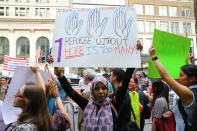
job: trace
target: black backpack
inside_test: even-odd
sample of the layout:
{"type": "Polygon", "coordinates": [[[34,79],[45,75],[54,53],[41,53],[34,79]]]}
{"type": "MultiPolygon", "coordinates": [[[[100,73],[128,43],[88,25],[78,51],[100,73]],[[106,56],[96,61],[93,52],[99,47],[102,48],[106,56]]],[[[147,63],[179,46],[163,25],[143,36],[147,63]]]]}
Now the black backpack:
{"type": "MultiPolygon", "coordinates": [[[[197,131],[197,120],[195,120],[197,117],[197,108],[194,109],[192,113],[193,114],[192,119],[192,126],[189,126],[187,119],[187,115],[183,106],[180,99],[178,101],[178,107],[184,121],[185,125],[185,131],[197,131]]],[[[197,88],[194,88],[190,90],[194,93],[195,100],[196,100],[197,100],[197,88]]],[[[196,101],[194,102],[197,102],[197,101],[196,101]]]]}
{"type": "MultiPolygon", "coordinates": [[[[197,119],[196,121],[197,117],[197,108],[196,108],[193,110],[192,123],[191,131],[197,131],[197,119]]],[[[193,93],[195,98],[195,102],[197,103],[197,88],[193,88],[191,89],[193,93]]]]}

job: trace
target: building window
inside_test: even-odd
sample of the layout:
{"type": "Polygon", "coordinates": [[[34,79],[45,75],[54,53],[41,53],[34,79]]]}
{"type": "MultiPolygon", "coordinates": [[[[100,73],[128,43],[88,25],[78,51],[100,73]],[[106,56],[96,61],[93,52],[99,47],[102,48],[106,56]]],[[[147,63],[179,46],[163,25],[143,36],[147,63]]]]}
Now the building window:
{"type": "Polygon", "coordinates": [[[189,0],[179,0],[182,2],[189,2],[189,0]]]}
{"type": "Polygon", "coordinates": [[[171,22],[170,25],[170,29],[171,33],[175,33],[175,34],[179,33],[179,23],[177,22],[171,22]]]}
{"type": "Polygon", "coordinates": [[[30,54],[30,43],[28,38],[24,37],[21,37],[17,40],[16,45],[16,57],[19,58],[29,58],[30,54]]]}
{"type": "Polygon", "coordinates": [[[177,7],[169,7],[169,16],[177,16],[177,7]]]}
{"type": "Polygon", "coordinates": [[[190,8],[188,7],[182,7],[182,16],[189,17],[190,15],[190,8]]]}
{"type": "Polygon", "coordinates": [[[183,24],[183,30],[186,35],[188,34],[186,33],[192,33],[191,30],[191,23],[185,22],[183,24]]]}
{"type": "Polygon", "coordinates": [[[17,2],[26,3],[30,2],[30,0],[14,0],[17,2]]]}
{"type": "Polygon", "coordinates": [[[148,23],[148,32],[154,32],[154,30],[156,26],[156,25],[154,21],[150,21],[146,23],[148,23]]]}
{"type": "Polygon", "coordinates": [[[49,0],[36,0],[36,3],[49,3],[49,0]]]}
{"type": "Polygon", "coordinates": [[[155,14],[154,10],[154,6],[152,5],[145,5],[145,14],[148,15],[154,15],[155,14]]]}
{"type": "Polygon", "coordinates": [[[143,46],[143,52],[144,54],[148,54],[148,49],[151,47],[152,43],[152,39],[151,38],[147,38],[145,41],[145,44],[143,44],[144,48],[143,46]]]}
{"type": "Polygon", "coordinates": [[[169,31],[169,26],[168,22],[160,22],[160,29],[167,32],[169,31]]]}
{"type": "Polygon", "coordinates": [[[39,48],[40,52],[40,58],[38,60],[39,63],[44,63],[45,61],[46,54],[49,53],[49,42],[48,38],[44,37],[39,37],[41,38],[37,39],[36,46],[36,52],[39,48]]]}
{"type": "Polygon", "coordinates": [[[49,8],[36,8],[35,12],[36,10],[35,15],[37,16],[41,16],[48,17],[50,13],[49,12],[49,8]]]}
{"type": "Polygon", "coordinates": [[[136,10],[136,14],[141,15],[143,15],[143,5],[137,4],[135,4],[134,7],[136,10]]]}
{"type": "Polygon", "coordinates": [[[5,37],[0,37],[0,64],[2,64],[4,59],[4,55],[9,55],[9,42],[7,38],[5,37]]]}
{"type": "Polygon", "coordinates": [[[159,6],[159,16],[167,16],[167,6],[159,6]]]}
{"type": "Polygon", "coordinates": [[[64,2],[64,0],[56,0],[57,3],[62,2],[64,2]]]}
{"type": "Polygon", "coordinates": [[[144,21],[137,21],[137,24],[138,32],[144,32],[144,21]]]}
{"type": "Polygon", "coordinates": [[[29,12],[29,8],[19,7],[15,7],[15,16],[29,16],[30,10],[29,12]]]}
{"type": "Polygon", "coordinates": [[[0,16],[9,16],[9,7],[0,7],[0,16]]]}

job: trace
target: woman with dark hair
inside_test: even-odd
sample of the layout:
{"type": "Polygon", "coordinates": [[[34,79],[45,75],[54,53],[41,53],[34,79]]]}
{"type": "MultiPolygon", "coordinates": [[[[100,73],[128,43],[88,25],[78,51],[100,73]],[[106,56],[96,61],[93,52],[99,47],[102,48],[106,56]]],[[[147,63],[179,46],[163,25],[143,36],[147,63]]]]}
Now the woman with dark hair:
{"type": "Polygon", "coordinates": [[[31,68],[32,70],[35,74],[39,84],[29,83],[26,84],[18,90],[18,91],[15,95],[14,101],[13,104],[14,107],[18,107],[22,109],[22,113],[19,116],[17,120],[17,122],[10,124],[6,129],[6,131],[50,131],[52,130],[52,126],[51,119],[50,115],[48,114],[46,97],[44,89],[44,83],[40,83],[42,78],[38,68],[32,67],[31,68]]]}
{"type": "Polygon", "coordinates": [[[180,75],[177,80],[174,80],[168,73],[164,66],[160,63],[159,59],[155,56],[155,48],[151,47],[149,50],[149,53],[159,73],[162,78],[179,97],[181,101],[181,104],[179,105],[183,106],[184,111],[186,115],[186,121],[190,127],[189,126],[189,130],[196,131],[197,129],[197,121],[195,120],[197,117],[197,76],[197,65],[195,65],[189,64],[181,67],[180,75]]]}
{"type": "Polygon", "coordinates": [[[108,96],[109,85],[107,80],[105,78],[101,77],[96,77],[93,81],[90,89],[91,97],[92,99],[88,101],[88,100],[84,98],[75,91],[67,80],[63,74],[60,68],[60,71],[56,70],[56,74],[64,90],[68,95],[70,97],[84,110],[84,115],[83,117],[84,121],[83,125],[84,127],[84,131],[98,130],[99,131],[117,131],[117,112],[119,112],[123,99],[122,99],[125,95],[126,94],[130,78],[133,71],[133,69],[127,69],[126,74],[126,76],[122,83],[122,87],[118,90],[116,94],[110,103],[110,99],[106,96],[108,96]]]}
{"type": "MultiPolygon", "coordinates": [[[[129,86],[128,90],[129,88],[129,93],[131,104],[133,110],[135,115],[137,124],[141,131],[143,131],[145,123],[145,118],[148,119],[150,118],[150,108],[148,107],[149,101],[147,97],[145,96],[144,92],[139,89],[138,83],[138,79],[134,77],[130,79],[130,82],[128,88],[129,86]],[[138,97],[137,98],[137,99],[134,98],[138,97]]],[[[131,117],[133,122],[135,122],[132,112],[131,113],[132,117],[131,117]]]]}
{"type": "Polygon", "coordinates": [[[145,73],[143,72],[142,72],[139,79],[140,80],[141,90],[143,91],[147,91],[148,81],[148,79],[145,73]]]}
{"type": "Polygon", "coordinates": [[[165,85],[162,81],[158,79],[159,80],[155,80],[152,84],[153,92],[153,98],[151,107],[152,109],[152,131],[154,131],[158,130],[156,126],[156,123],[157,119],[161,119],[163,116],[163,114],[169,110],[169,102],[168,98],[169,94],[167,90],[166,89],[165,85]]]}

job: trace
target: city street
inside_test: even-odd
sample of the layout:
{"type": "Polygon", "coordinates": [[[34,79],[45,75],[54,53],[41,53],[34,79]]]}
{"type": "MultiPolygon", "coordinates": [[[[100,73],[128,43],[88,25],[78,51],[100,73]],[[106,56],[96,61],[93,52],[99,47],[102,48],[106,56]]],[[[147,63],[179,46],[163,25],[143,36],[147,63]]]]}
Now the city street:
{"type": "Polygon", "coordinates": [[[146,119],[143,131],[148,131],[162,129],[166,131],[174,131],[193,130],[197,131],[197,107],[197,90],[197,0],[0,0],[0,103],[0,131],[4,130],[2,125],[10,125],[7,131],[14,130],[37,130],[41,131],[60,130],[66,130],[71,121],[73,131],[78,131],[78,115],[84,119],[84,131],[92,131],[97,130],[102,131],[121,130],[137,130],[141,127],[142,117],[151,119],[146,119]],[[83,111],[79,113],[79,104],[83,111]],[[66,112],[70,115],[69,121],[66,112]],[[130,121],[135,121],[135,125],[130,121]]]}

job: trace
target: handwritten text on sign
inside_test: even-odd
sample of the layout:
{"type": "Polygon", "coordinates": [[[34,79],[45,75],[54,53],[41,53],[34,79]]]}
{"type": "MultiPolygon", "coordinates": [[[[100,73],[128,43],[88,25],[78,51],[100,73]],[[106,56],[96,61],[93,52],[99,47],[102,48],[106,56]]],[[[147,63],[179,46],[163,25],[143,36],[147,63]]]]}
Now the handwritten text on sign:
{"type": "Polygon", "coordinates": [[[61,10],[57,13],[57,17],[55,25],[53,45],[52,52],[55,61],[53,66],[62,66],[85,67],[140,67],[140,55],[136,48],[136,41],[137,35],[135,10],[132,8],[101,9],[100,9],[67,9],[61,10]]]}

